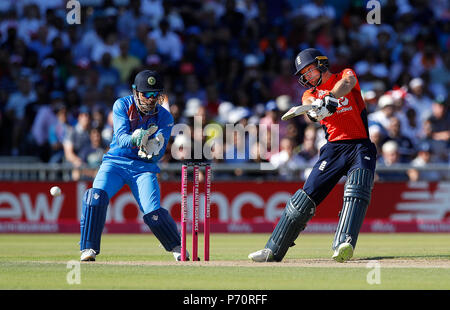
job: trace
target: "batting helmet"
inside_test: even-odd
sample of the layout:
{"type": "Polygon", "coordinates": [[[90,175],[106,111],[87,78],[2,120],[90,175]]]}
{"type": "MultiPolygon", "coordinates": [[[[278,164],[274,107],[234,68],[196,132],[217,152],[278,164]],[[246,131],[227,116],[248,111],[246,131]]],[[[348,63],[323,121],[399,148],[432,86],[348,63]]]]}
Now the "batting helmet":
{"type": "MultiPolygon", "coordinates": [[[[324,55],[318,50],[313,48],[309,48],[302,51],[296,56],[295,61],[295,66],[296,70],[295,75],[299,75],[301,70],[311,64],[315,63],[317,68],[321,74],[327,71],[329,66],[328,57],[324,55]]],[[[306,75],[304,74],[299,77],[299,83],[306,87],[314,87],[320,84],[321,80],[321,76],[318,82],[314,85],[310,84],[308,80],[304,76],[306,75]]]]}
{"type": "Polygon", "coordinates": [[[138,73],[135,78],[133,86],[134,89],[139,92],[160,91],[164,89],[162,80],[159,74],[155,71],[147,70],[145,70],[138,73]]]}

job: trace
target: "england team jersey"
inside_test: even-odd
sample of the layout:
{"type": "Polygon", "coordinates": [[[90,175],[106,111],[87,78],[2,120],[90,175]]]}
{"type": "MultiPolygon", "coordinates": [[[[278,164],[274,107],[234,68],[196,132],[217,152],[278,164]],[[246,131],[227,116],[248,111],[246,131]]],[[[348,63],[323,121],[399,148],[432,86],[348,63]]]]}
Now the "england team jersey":
{"type": "MultiPolygon", "coordinates": [[[[348,94],[340,98],[337,110],[334,114],[321,120],[320,123],[325,131],[326,137],[329,142],[334,142],[347,140],[368,139],[369,137],[368,130],[367,113],[365,103],[362,97],[360,87],[358,81],[353,88],[348,94]]],[[[324,83],[316,88],[316,90],[313,94],[312,89],[308,89],[303,95],[302,102],[308,98],[322,99],[325,96],[331,91],[337,82],[347,75],[353,75],[356,79],[356,75],[353,70],[347,68],[340,72],[341,73],[334,74],[324,83]]]]}

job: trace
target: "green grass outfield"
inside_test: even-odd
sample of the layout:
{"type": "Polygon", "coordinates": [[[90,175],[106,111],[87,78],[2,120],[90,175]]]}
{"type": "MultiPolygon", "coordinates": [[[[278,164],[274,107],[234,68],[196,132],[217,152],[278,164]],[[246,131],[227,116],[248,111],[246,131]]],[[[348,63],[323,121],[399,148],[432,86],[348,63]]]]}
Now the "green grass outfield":
{"type": "MultiPolygon", "coordinates": [[[[0,289],[60,289],[65,290],[78,289],[110,289],[231,290],[295,290],[312,289],[317,290],[346,289],[371,290],[376,289],[389,290],[400,289],[437,290],[450,290],[450,236],[446,234],[361,234],[353,260],[341,265],[331,260],[331,244],[333,236],[329,234],[302,234],[282,263],[252,263],[247,258],[248,254],[263,247],[270,234],[211,234],[211,262],[175,262],[171,253],[166,253],[152,234],[128,235],[104,234],[102,240],[102,251],[96,262],[82,263],[80,267],[81,284],[68,284],[67,279],[68,273],[74,270],[67,268],[68,261],[79,261],[78,234],[1,234],[0,239],[0,289]],[[381,281],[369,285],[367,277],[381,281]]],[[[200,234],[199,253],[203,256],[203,243],[200,234]]]]}

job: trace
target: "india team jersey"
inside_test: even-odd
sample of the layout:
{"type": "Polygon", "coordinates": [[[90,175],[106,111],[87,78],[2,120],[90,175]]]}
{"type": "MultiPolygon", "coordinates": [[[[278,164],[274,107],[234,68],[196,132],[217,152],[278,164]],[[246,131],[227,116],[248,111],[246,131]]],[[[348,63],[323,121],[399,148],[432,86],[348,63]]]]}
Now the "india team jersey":
{"type": "MultiPolygon", "coordinates": [[[[346,95],[340,98],[337,110],[334,114],[321,120],[320,123],[324,129],[328,141],[333,142],[358,139],[367,139],[369,138],[366,106],[362,97],[358,80],[353,89],[346,95]]],[[[339,73],[334,74],[324,83],[316,88],[316,90],[313,94],[312,89],[308,89],[303,95],[302,101],[312,97],[321,99],[329,93],[340,79],[347,75],[353,75],[356,79],[356,75],[353,70],[347,68],[339,73]]]]}
{"type": "Polygon", "coordinates": [[[164,154],[168,142],[171,136],[171,131],[175,121],[169,111],[157,104],[158,113],[146,116],[141,116],[135,103],[132,95],[117,99],[113,106],[113,124],[114,129],[113,138],[108,153],[104,155],[103,160],[112,160],[121,164],[138,166],[144,171],[159,173],[161,171],[157,165],[159,160],[164,154]],[[151,160],[143,160],[138,155],[138,148],[132,145],[131,138],[133,131],[139,128],[146,129],[153,124],[158,125],[158,131],[148,138],[150,139],[156,137],[160,132],[165,137],[164,145],[158,156],[154,156],[151,160]]]}

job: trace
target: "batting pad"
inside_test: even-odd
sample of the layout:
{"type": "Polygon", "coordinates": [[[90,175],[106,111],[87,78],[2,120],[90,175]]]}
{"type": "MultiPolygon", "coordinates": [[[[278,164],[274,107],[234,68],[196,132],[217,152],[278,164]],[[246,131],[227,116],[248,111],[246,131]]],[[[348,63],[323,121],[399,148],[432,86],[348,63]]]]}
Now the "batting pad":
{"type": "Polygon", "coordinates": [[[98,255],[100,252],[100,247],[101,235],[104,227],[109,199],[107,193],[100,189],[91,188],[86,191],[83,200],[82,213],[80,221],[80,229],[81,235],[80,246],[80,250],[89,249],[94,249],[98,255]]]}
{"type": "Polygon", "coordinates": [[[315,213],[316,206],[313,200],[301,189],[300,189],[291,197],[286,206],[279,221],[265,247],[271,249],[276,261],[281,261],[286,254],[289,247],[293,246],[300,232],[304,230],[308,221],[312,218],[315,213]]]}
{"type": "Polygon", "coordinates": [[[358,236],[370,201],[374,178],[372,170],[359,168],[352,171],[348,177],[344,189],[343,205],[333,243],[332,248],[334,251],[341,243],[348,242],[355,248],[358,236]]]}
{"type": "Polygon", "coordinates": [[[162,207],[147,214],[143,216],[144,221],[149,227],[153,233],[167,251],[171,251],[177,246],[181,246],[181,239],[175,222],[167,210],[162,207]]]}

